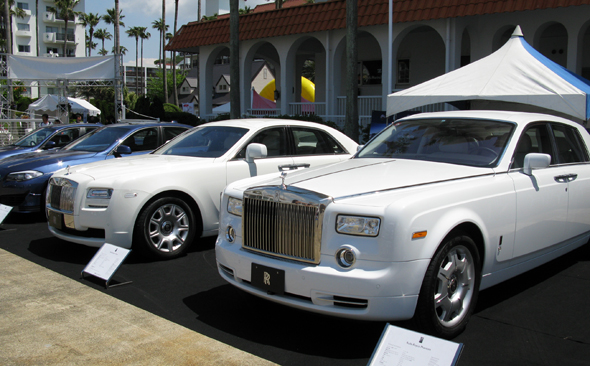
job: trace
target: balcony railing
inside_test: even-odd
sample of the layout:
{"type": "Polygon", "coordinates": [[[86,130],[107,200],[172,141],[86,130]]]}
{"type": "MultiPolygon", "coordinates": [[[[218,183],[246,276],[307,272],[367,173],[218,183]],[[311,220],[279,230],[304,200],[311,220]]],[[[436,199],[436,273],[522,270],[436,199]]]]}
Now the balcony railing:
{"type": "Polygon", "coordinates": [[[66,38],[67,35],[67,40],[69,42],[75,42],[75,35],[73,34],[68,34],[66,35],[65,33],[56,33],[56,40],[59,41],[64,41],[66,38]]]}

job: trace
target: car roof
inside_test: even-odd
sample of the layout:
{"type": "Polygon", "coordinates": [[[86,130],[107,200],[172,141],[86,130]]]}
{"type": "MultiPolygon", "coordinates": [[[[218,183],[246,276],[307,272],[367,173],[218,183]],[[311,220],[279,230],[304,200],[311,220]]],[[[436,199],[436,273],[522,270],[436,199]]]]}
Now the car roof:
{"type": "Polygon", "coordinates": [[[502,120],[512,122],[518,124],[524,124],[533,121],[551,121],[569,123],[581,126],[581,124],[571,120],[547,114],[539,113],[492,110],[463,110],[461,111],[455,111],[433,112],[416,114],[399,119],[395,122],[400,122],[405,120],[409,120],[431,118],[463,118],[486,119],[502,120]]]}
{"type": "Polygon", "coordinates": [[[178,127],[193,128],[189,125],[167,122],[150,122],[142,121],[140,122],[131,122],[119,123],[104,125],[104,128],[111,128],[122,127],[126,128],[131,129],[149,126],[154,127],[167,126],[178,127]]]}
{"type": "Polygon", "coordinates": [[[288,119],[266,118],[247,118],[243,119],[238,119],[209,122],[198,126],[198,127],[205,126],[226,126],[233,127],[256,128],[278,126],[300,126],[322,128],[331,128],[328,126],[320,123],[303,121],[288,119]]]}

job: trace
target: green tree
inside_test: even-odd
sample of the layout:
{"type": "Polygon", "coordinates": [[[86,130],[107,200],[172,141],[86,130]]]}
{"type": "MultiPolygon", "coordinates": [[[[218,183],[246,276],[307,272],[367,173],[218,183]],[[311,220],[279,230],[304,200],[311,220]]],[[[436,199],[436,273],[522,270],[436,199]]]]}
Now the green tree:
{"type": "MultiPolygon", "coordinates": [[[[147,31],[147,27],[140,27],[141,33],[140,32],[141,44],[141,64],[142,76],[142,80],[145,80],[145,72],[143,64],[143,51],[144,47],[143,44],[144,40],[148,40],[151,36],[151,34],[147,31]]],[[[142,94],[145,94],[144,88],[142,88],[142,94]]]]}
{"type": "MultiPolygon", "coordinates": [[[[174,88],[173,91],[173,97],[174,103],[177,107],[179,105],[177,85],[176,71],[172,73],[173,79],[174,88]]],[[[175,36],[177,32],[178,9],[179,1],[180,0],[175,0],[175,6],[174,27],[174,31],[173,36],[175,36]]],[[[176,52],[172,50],[172,70],[176,70],[176,52]]]]}
{"type": "Polygon", "coordinates": [[[114,35],[115,49],[117,48],[118,40],[117,36],[118,32],[117,22],[120,27],[125,27],[125,23],[120,20],[126,17],[122,14],[122,10],[118,10],[118,17],[116,16],[117,12],[115,7],[111,9],[107,9],[107,14],[103,15],[102,18],[105,23],[111,25],[111,23],[114,27],[114,35]]]}
{"type": "MultiPolygon", "coordinates": [[[[162,64],[163,68],[163,84],[167,86],[167,77],[165,57],[165,47],[166,35],[165,33],[167,29],[166,25],[165,29],[162,34],[162,52],[164,63],[162,64]]],[[[166,0],[162,0],[162,22],[164,25],[166,24],[165,15],[165,8],[166,0]]],[[[164,87],[164,102],[168,102],[168,89],[164,87]]]]}
{"type": "Polygon", "coordinates": [[[126,32],[130,38],[135,38],[136,45],[136,49],[135,72],[136,75],[135,80],[135,87],[136,93],[139,93],[139,71],[138,67],[139,49],[139,41],[142,31],[141,27],[136,26],[129,28],[126,32]]]}
{"type": "MultiPolygon", "coordinates": [[[[158,70],[156,73],[156,77],[149,79],[147,84],[148,88],[147,96],[151,99],[158,98],[163,100],[164,95],[163,82],[163,78],[161,74],[164,70],[158,70]]],[[[171,76],[173,70],[167,70],[170,77],[167,80],[167,89],[169,94],[171,94],[174,86],[171,76]]],[[[177,81],[180,85],[185,79],[185,74],[180,70],[176,70],[177,77],[177,81]]]]}
{"type": "Polygon", "coordinates": [[[240,106],[239,57],[239,13],[238,15],[239,8],[239,4],[238,0],[230,0],[230,40],[229,44],[230,52],[230,77],[231,81],[230,96],[230,116],[233,120],[239,118],[241,113],[240,106]]]}
{"type": "MultiPolygon", "coordinates": [[[[102,52],[102,55],[108,54],[108,51],[106,51],[104,43],[105,43],[105,40],[111,40],[113,35],[109,33],[106,28],[101,28],[96,30],[94,34],[94,38],[99,39],[102,41],[102,46],[101,50],[105,52],[102,52]]],[[[101,53],[100,51],[99,54],[101,53]]]]}
{"type": "MultiPolygon", "coordinates": [[[[82,13],[80,17],[81,22],[84,27],[89,27],[88,32],[88,43],[90,46],[93,44],[93,40],[95,28],[99,23],[102,17],[98,13],[92,14],[94,13],[82,13]]],[[[95,48],[97,44],[93,47],[88,47],[88,56],[91,56],[91,50],[95,48]]]]}
{"type": "Polygon", "coordinates": [[[75,21],[75,16],[82,14],[82,12],[73,9],[79,4],[81,0],[55,0],[55,7],[49,7],[48,9],[52,14],[53,12],[58,19],[63,19],[65,23],[64,32],[64,36],[63,57],[67,57],[68,26],[69,20],[75,21]]]}

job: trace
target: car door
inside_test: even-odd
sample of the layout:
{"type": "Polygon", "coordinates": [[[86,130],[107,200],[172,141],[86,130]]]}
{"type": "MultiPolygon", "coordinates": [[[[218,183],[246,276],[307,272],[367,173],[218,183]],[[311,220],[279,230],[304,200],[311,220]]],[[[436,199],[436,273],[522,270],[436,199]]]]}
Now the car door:
{"type": "Polygon", "coordinates": [[[280,167],[293,165],[293,161],[292,154],[289,148],[287,132],[286,127],[274,127],[259,131],[256,135],[245,144],[237,155],[227,163],[226,169],[227,173],[227,184],[237,180],[254,176],[271,173],[278,172],[280,167]],[[245,158],[247,146],[252,143],[258,143],[266,145],[267,149],[267,158],[256,159],[252,162],[247,162],[245,158]]]}
{"type": "MultiPolygon", "coordinates": [[[[116,150],[118,146],[123,145],[128,146],[131,150],[131,156],[140,155],[148,153],[152,151],[159,146],[158,127],[148,127],[135,131],[124,139],[114,150],[116,150]]],[[[107,159],[116,157],[112,152],[106,156],[107,159]]],[[[128,155],[122,155],[125,156],[130,156],[128,155]]]]}
{"type": "Polygon", "coordinates": [[[558,178],[566,173],[567,169],[557,163],[553,145],[550,135],[550,129],[547,123],[539,123],[528,127],[521,136],[513,157],[513,161],[509,175],[513,179],[516,197],[516,219],[515,236],[513,257],[517,258],[549,247],[566,239],[566,223],[568,211],[568,182],[558,178]],[[551,164],[549,168],[533,170],[530,176],[523,173],[522,167],[525,155],[532,152],[548,154],[551,156],[551,164]]]}
{"type": "Polygon", "coordinates": [[[565,231],[568,238],[572,238],[590,231],[590,218],[587,214],[588,207],[590,207],[590,168],[588,151],[579,132],[573,127],[557,123],[551,123],[551,129],[555,144],[557,158],[559,166],[564,170],[564,174],[559,179],[567,181],[568,191],[568,206],[567,223],[565,231]]]}

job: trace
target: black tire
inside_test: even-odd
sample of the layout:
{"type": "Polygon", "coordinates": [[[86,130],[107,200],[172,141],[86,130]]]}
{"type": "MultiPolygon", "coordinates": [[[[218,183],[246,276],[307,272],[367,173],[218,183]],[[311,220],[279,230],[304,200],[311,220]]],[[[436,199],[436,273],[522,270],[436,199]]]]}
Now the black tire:
{"type": "Polygon", "coordinates": [[[421,289],[414,319],[420,329],[426,333],[442,338],[449,339],[456,337],[464,330],[475,307],[477,300],[481,278],[481,268],[479,252],[473,240],[468,236],[462,233],[457,233],[439,247],[428,267],[421,289]]]}
{"type": "Polygon", "coordinates": [[[190,206],[180,199],[175,197],[162,197],[152,202],[143,208],[136,222],[134,230],[134,240],[133,247],[146,256],[157,259],[172,259],[180,256],[184,254],[194,239],[197,228],[197,224],[195,221],[195,216],[190,206]]]}

